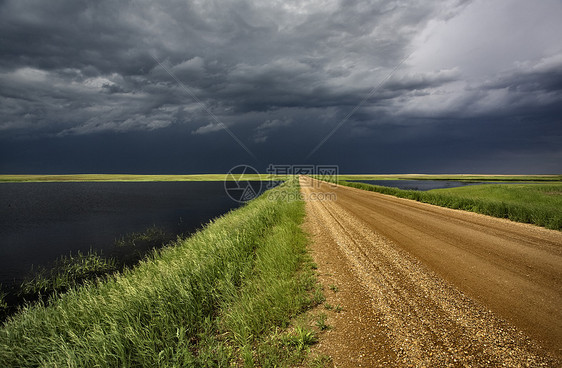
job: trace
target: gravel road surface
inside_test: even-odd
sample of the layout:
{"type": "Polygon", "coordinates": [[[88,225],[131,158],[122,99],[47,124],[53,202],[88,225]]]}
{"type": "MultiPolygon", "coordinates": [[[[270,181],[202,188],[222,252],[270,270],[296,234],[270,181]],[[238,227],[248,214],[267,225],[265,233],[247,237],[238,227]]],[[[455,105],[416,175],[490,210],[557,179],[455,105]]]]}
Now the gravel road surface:
{"type": "Polygon", "coordinates": [[[312,253],[317,263],[321,280],[326,286],[328,321],[334,328],[325,333],[317,349],[322,353],[332,356],[335,367],[407,366],[426,367],[462,366],[551,367],[562,366],[562,232],[554,231],[463,211],[452,210],[394,197],[321,182],[301,176],[301,191],[307,203],[307,219],[305,227],[313,239],[312,253]]]}

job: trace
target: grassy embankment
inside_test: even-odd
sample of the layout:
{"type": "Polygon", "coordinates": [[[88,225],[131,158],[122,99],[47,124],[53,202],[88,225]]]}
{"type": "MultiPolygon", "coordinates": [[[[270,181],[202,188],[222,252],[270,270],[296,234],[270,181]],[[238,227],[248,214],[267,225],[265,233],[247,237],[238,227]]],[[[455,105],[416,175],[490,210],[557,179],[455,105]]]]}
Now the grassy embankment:
{"type": "Polygon", "coordinates": [[[312,264],[306,252],[306,237],[299,226],[304,218],[304,203],[300,201],[287,201],[282,198],[298,196],[298,183],[293,180],[270,191],[245,206],[218,219],[191,237],[156,252],[133,269],[70,290],[53,298],[46,307],[43,302],[26,308],[6,321],[0,330],[0,366],[66,366],[71,367],[94,366],[221,366],[240,365],[279,366],[297,362],[315,339],[315,333],[306,322],[291,324],[300,313],[323,299],[317,286],[312,264]],[[272,199],[271,194],[286,194],[272,199]]]}
{"type": "MultiPolygon", "coordinates": [[[[177,175],[145,175],[123,174],[72,174],[70,175],[0,175],[0,182],[102,182],[106,181],[121,182],[140,182],[169,181],[211,181],[240,180],[242,175],[236,174],[232,175],[222,174],[177,175]]],[[[243,180],[285,180],[287,176],[274,176],[266,174],[243,174],[243,180]]]]}
{"type": "Polygon", "coordinates": [[[370,191],[386,194],[450,208],[470,211],[501,218],[505,218],[515,221],[533,224],[556,230],[562,230],[562,183],[526,184],[488,184],[426,191],[404,190],[383,186],[379,186],[362,183],[339,181],[339,184],[370,191]]]}

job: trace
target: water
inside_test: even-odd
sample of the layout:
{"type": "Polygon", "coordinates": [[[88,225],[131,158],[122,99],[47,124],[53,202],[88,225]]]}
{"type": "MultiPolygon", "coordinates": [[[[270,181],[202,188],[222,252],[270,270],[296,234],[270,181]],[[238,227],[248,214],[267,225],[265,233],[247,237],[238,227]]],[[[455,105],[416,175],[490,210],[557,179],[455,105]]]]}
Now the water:
{"type": "Polygon", "coordinates": [[[141,232],[154,225],[173,234],[186,234],[194,231],[210,220],[241,205],[230,198],[225,191],[223,182],[105,182],[99,183],[82,182],[78,183],[0,183],[0,284],[6,286],[22,280],[33,266],[48,265],[59,256],[80,251],[85,253],[90,249],[101,250],[105,256],[115,251],[115,240],[128,233],[141,232]]]}
{"type": "MultiPolygon", "coordinates": [[[[472,185],[487,184],[483,182],[463,182],[459,181],[437,180],[358,180],[352,182],[358,182],[375,185],[383,186],[392,187],[405,190],[414,190],[425,191],[434,189],[438,189],[451,188],[472,185]]],[[[495,181],[494,184],[498,184],[495,181]]]]}

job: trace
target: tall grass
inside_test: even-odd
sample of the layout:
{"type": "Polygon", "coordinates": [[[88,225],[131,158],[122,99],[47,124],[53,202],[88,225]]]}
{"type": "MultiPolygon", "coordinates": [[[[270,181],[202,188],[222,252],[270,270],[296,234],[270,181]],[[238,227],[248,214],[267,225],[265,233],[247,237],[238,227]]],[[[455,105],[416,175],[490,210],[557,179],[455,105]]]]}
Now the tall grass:
{"type": "Polygon", "coordinates": [[[562,230],[562,184],[510,184],[482,185],[466,187],[434,190],[425,192],[412,190],[406,190],[363,183],[339,181],[339,184],[360,189],[382,193],[445,207],[470,211],[501,218],[506,218],[514,221],[533,224],[556,230],[562,230]]]}
{"type": "Polygon", "coordinates": [[[2,291],[0,284],[0,316],[2,316],[8,309],[8,304],[5,299],[6,298],[6,294],[2,291]]]}
{"type": "MultiPolygon", "coordinates": [[[[292,356],[290,346],[275,338],[293,317],[315,302],[311,295],[316,281],[306,251],[306,237],[299,226],[304,217],[304,204],[300,201],[271,200],[272,196],[262,196],[245,206],[218,219],[191,237],[154,252],[153,256],[133,268],[102,282],[74,288],[58,296],[48,307],[40,304],[28,307],[6,321],[0,331],[0,366],[131,367],[188,366],[282,365],[285,358],[292,356]]],[[[293,180],[271,190],[298,193],[298,183],[293,180]]]]}
{"type": "Polygon", "coordinates": [[[62,256],[57,259],[52,267],[48,268],[41,268],[28,280],[22,283],[19,291],[22,296],[31,296],[28,300],[35,299],[35,296],[40,295],[48,296],[58,292],[63,292],[88,280],[93,280],[111,273],[117,271],[117,265],[115,260],[110,258],[104,258],[91,249],[88,253],[84,253],[79,252],[75,255],[62,256]]]}

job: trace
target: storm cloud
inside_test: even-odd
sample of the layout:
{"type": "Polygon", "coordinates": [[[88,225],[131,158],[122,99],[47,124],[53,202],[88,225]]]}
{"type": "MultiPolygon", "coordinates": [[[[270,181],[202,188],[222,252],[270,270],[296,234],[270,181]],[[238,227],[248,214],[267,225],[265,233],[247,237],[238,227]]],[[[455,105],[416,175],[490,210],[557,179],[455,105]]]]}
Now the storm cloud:
{"type": "Polygon", "coordinates": [[[262,169],[270,163],[337,163],[345,172],[464,172],[559,173],[562,168],[562,32],[562,4],[556,0],[529,2],[521,0],[477,1],[327,1],[148,1],[4,0],[0,6],[0,172],[222,172],[243,161],[262,169]],[[340,123],[341,127],[309,159],[305,157],[340,123]],[[237,140],[258,159],[249,155],[237,140]]]}

